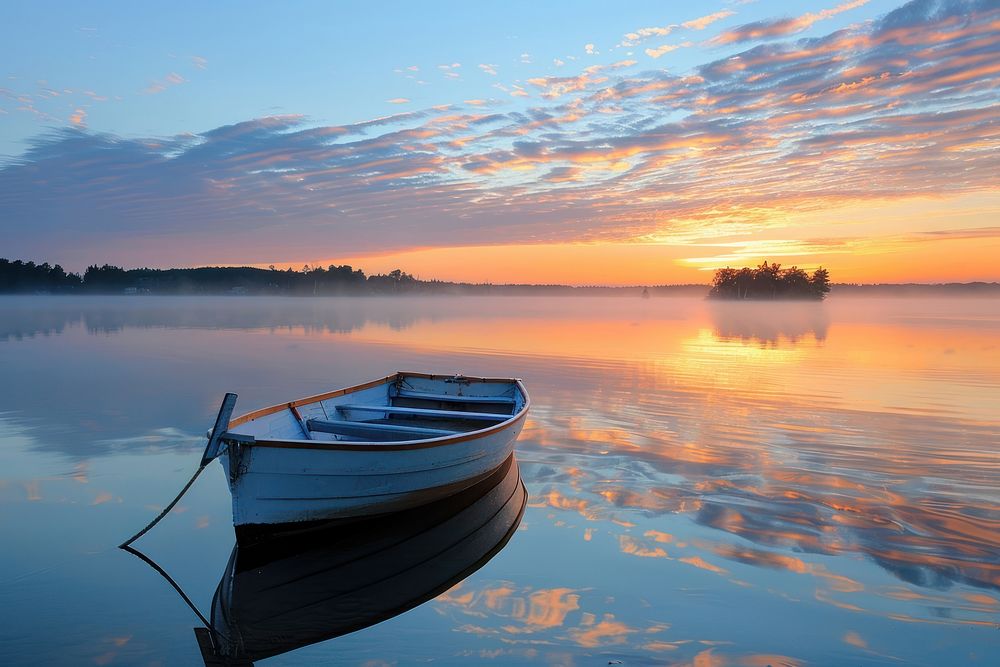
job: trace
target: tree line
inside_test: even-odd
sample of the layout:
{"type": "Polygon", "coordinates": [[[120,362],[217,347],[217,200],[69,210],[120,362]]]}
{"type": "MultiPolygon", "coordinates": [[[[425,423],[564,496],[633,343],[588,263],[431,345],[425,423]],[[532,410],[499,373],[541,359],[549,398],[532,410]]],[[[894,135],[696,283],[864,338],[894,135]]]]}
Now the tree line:
{"type": "Polygon", "coordinates": [[[58,264],[52,266],[47,263],[37,265],[33,262],[11,261],[7,259],[0,258],[0,292],[74,291],[82,285],[82,279],[80,275],[73,273],[68,273],[58,264]]]}
{"type": "Polygon", "coordinates": [[[830,290],[829,272],[820,266],[811,275],[796,266],[784,270],[779,263],[769,264],[765,261],[755,268],[745,267],[737,269],[727,267],[716,271],[709,297],[718,299],[745,300],[807,299],[822,300],[830,290]]]}
{"type": "Polygon", "coordinates": [[[178,269],[125,268],[108,264],[89,266],[82,275],[66,271],[59,265],[0,258],[0,293],[106,293],[209,294],[293,294],[303,295],[355,293],[393,293],[432,288],[444,284],[437,281],[420,281],[410,274],[398,269],[382,274],[369,275],[348,265],[331,265],[327,268],[304,266],[301,270],[245,267],[209,267],[178,269]]]}
{"type": "MultiPolygon", "coordinates": [[[[51,294],[228,294],[316,296],[401,294],[531,295],[550,294],[638,294],[639,287],[572,286],[549,284],[511,284],[467,283],[419,279],[400,269],[369,275],[348,265],[304,266],[301,270],[245,267],[208,267],[177,269],[124,268],[107,264],[89,266],[82,275],[65,271],[61,266],[0,258],[0,293],[51,294]]],[[[704,294],[707,288],[703,285],[652,286],[653,293],[659,295],[704,294]]]]}
{"type": "MultiPolygon", "coordinates": [[[[0,293],[155,294],[213,294],[308,295],[426,293],[505,294],[573,293],[578,294],[630,293],[639,288],[573,287],[562,285],[502,285],[459,283],[435,280],[425,281],[399,269],[370,275],[349,265],[305,266],[301,270],[246,267],[213,267],[160,269],[140,268],[129,269],[107,264],[89,266],[82,275],[64,270],[61,265],[0,258],[0,293]]],[[[820,267],[811,275],[796,267],[784,269],[777,263],[769,264],[765,262],[756,268],[721,269],[716,272],[709,297],[723,299],[822,299],[830,291],[829,272],[820,267]]],[[[654,286],[655,294],[704,294],[704,285],[654,286]]]]}

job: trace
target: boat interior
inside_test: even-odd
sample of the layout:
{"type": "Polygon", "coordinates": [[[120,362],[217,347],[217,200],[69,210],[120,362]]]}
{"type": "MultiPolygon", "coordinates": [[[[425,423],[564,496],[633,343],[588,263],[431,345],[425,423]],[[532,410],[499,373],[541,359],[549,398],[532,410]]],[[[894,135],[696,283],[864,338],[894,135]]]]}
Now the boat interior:
{"type": "Polygon", "coordinates": [[[229,432],[253,436],[258,439],[307,440],[334,442],[396,442],[435,438],[475,431],[494,426],[519,414],[527,404],[527,396],[518,380],[399,373],[376,382],[295,402],[257,412],[235,420],[230,426],[229,432]]]}

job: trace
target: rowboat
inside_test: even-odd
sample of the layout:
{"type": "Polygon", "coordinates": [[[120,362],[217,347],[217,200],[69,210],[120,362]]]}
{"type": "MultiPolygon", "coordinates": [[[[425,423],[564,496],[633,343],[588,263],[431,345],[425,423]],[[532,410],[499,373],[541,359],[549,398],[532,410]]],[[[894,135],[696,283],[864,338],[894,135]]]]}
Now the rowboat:
{"type": "Polygon", "coordinates": [[[202,459],[202,467],[218,456],[226,472],[232,496],[234,525],[238,537],[272,532],[276,526],[295,528],[338,519],[351,519],[402,510],[452,495],[485,478],[512,454],[514,443],[524,424],[530,401],[521,380],[400,372],[374,381],[262,409],[231,419],[237,395],[227,393],[202,459]]]}
{"type": "Polygon", "coordinates": [[[289,538],[259,542],[252,547],[236,544],[214,595],[209,627],[195,629],[206,665],[244,665],[365,628],[401,614],[443,593],[486,564],[507,544],[519,525],[528,498],[513,455],[485,479],[458,494],[402,512],[360,520],[342,527],[326,528],[289,538]]]}

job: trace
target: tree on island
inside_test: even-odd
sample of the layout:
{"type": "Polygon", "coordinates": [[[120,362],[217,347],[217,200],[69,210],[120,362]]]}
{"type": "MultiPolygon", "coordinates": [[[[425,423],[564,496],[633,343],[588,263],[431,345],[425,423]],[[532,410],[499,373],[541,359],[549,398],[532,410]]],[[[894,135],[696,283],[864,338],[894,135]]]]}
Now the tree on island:
{"type": "Polygon", "coordinates": [[[829,272],[820,266],[811,276],[805,271],[795,266],[788,269],[781,269],[781,265],[777,263],[769,264],[765,261],[755,269],[744,267],[740,269],[726,268],[717,270],[712,285],[708,298],[734,300],[752,300],[801,299],[822,300],[830,290],[829,272]]]}

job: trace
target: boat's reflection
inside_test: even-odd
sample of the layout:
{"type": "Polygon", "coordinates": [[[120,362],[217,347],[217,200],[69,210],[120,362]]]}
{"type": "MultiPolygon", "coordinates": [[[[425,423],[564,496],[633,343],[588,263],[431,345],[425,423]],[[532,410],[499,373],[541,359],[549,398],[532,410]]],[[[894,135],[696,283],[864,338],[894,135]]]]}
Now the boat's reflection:
{"type": "Polygon", "coordinates": [[[214,597],[211,618],[211,647],[203,631],[200,641],[207,664],[246,664],[349,633],[389,619],[435,597],[483,566],[504,547],[520,523],[527,496],[513,455],[488,478],[457,495],[415,509],[292,538],[278,539],[235,547],[214,597]]]}

